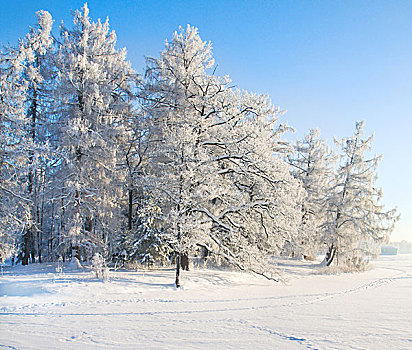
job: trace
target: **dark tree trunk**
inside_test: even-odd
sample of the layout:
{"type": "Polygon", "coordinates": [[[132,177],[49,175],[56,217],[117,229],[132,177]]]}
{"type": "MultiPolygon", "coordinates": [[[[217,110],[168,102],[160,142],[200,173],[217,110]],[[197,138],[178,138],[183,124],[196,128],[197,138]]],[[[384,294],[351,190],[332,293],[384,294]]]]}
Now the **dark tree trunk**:
{"type": "Polygon", "coordinates": [[[63,239],[62,239],[65,229],[65,224],[64,220],[65,216],[65,210],[64,201],[65,200],[61,199],[61,205],[60,209],[61,213],[59,213],[60,215],[60,228],[58,229],[57,236],[57,242],[56,246],[58,247],[58,256],[61,256],[64,262],[65,256],[64,258],[65,252],[65,244],[61,244],[63,243],[63,239]]]}
{"type": "Polygon", "coordinates": [[[205,246],[201,246],[201,258],[203,262],[203,267],[206,267],[207,265],[208,255],[209,257],[209,252],[207,248],[205,246]]]}
{"type": "MultiPolygon", "coordinates": [[[[31,222],[29,223],[25,233],[23,237],[23,250],[22,265],[28,265],[30,262],[35,263],[35,232],[34,232],[37,221],[37,202],[35,196],[35,187],[34,178],[35,174],[33,170],[34,156],[34,151],[29,149],[29,167],[27,188],[29,197],[32,201],[30,208],[31,222]]],[[[31,121],[30,130],[29,134],[32,140],[33,144],[35,144],[36,140],[37,107],[37,92],[34,88],[30,107],[28,111],[27,117],[31,117],[31,121]]]]}
{"type": "Polygon", "coordinates": [[[178,253],[176,259],[176,277],[175,284],[177,288],[179,288],[181,287],[180,282],[180,272],[181,258],[180,253],[178,253]]]}
{"type": "Polygon", "coordinates": [[[80,247],[78,246],[72,246],[72,259],[75,258],[77,258],[80,262],[80,247]]]}
{"type": "Polygon", "coordinates": [[[30,262],[30,257],[32,253],[33,237],[32,227],[28,227],[25,232],[23,236],[23,240],[22,265],[28,265],[30,262]]]}
{"type": "MultiPolygon", "coordinates": [[[[43,188],[43,194],[42,199],[41,206],[38,207],[38,223],[39,227],[37,241],[37,245],[38,259],[39,263],[42,263],[42,256],[43,242],[44,222],[44,204],[45,200],[44,187],[43,188]]],[[[44,183],[44,174],[42,169],[42,183],[44,183]]]]}
{"type": "Polygon", "coordinates": [[[132,229],[133,210],[133,190],[129,190],[128,193],[128,230],[131,231],[132,229]]]}
{"type": "Polygon", "coordinates": [[[41,229],[38,233],[38,243],[37,248],[38,262],[41,263],[42,263],[42,247],[43,249],[42,242],[43,238],[42,231],[41,229]]]}
{"type": "MultiPolygon", "coordinates": [[[[182,238],[180,222],[178,222],[177,225],[177,239],[178,255],[176,261],[176,279],[175,283],[177,288],[181,287],[180,282],[180,277],[181,257],[182,250],[181,243],[181,238],[182,238]]],[[[183,177],[182,172],[181,172],[179,180],[179,202],[177,206],[177,212],[181,213],[180,212],[180,201],[182,193],[183,181],[183,177]]],[[[183,151],[182,153],[182,165],[183,163],[183,151]]]]}
{"type": "Polygon", "coordinates": [[[85,230],[86,231],[90,234],[92,233],[93,227],[93,221],[91,217],[89,216],[87,217],[86,217],[84,226],[85,230]]]}
{"type": "Polygon", "coordinates": [[[26,253],[26,251],[23,252],[22,265],[28,265],[29,263],[29,254],[26,253]]]}
{"type": "Polygon", "coordinates": [[[330,266],[333,261],[335,257],[337,248],[332,244],[329,248],[329,249],[325,257],[326,262],[326,266],[330,266]]]}
{"type": "Polygon", "coordinates": [[[181,230],[179,222],[177,225],[177,236],[178,248],[179,250],[177,254],[176,263],[176,279],[175,284],[177,288],[181,287],[180,280],[180,276],[181,258],[181,241],[180,243],[181,237],[181,230]]]}
{"type": "Polygon", "coordinates": [[[180,263],[182,270],[189,271],[189,258],[187,253],[183,253],[185,254],[181,254],[180,263]]]}

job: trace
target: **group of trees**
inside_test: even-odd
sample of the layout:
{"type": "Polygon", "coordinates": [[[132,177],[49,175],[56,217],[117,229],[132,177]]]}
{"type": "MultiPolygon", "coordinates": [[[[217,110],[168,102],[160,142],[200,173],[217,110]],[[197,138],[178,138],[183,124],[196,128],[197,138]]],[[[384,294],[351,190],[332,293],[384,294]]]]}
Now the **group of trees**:
{"type": "Polygon", "coordinates": [[[284,139],[289,127],[278,122],[281,113],[267,97],[234,89],[228,76],[217,76],[210,43],[202,41],[195,27],[179,28],[158,58],[149,58],[144,76],[137,75],[126,60],[126,51],[116,49],[116,38],[108,23],[92,22],[86,5],[74,13],[73,28],[60,27],[60,35],[56,39],[51,32],[53,20],[47,11],[39,11],[37,24],[17,47],[3,47],[0,58],[0,252],[2,259],[15,254],[22,263],[73,257],[88,260],[97,252],[112,260],[165,261],[173,258],[177,262],[176,285],[179,285],[180,266],[187,267],[187,256],[212,257],[226,264],[276,279],[276,270],[269,260],[275,254],[312,258],[319,252],[326,252],[325,265],[336,263],[359,267],[367,256],[386,240],[396,219],[395,211],[385,212],[380,204],[381,192],[374,184],[379,157],[366,159],[372,139],[362,137],[363,123],[357,123],[354,135],[338,142],[340,156],[333,155],[315,128],[294,145],[284,139]]]}

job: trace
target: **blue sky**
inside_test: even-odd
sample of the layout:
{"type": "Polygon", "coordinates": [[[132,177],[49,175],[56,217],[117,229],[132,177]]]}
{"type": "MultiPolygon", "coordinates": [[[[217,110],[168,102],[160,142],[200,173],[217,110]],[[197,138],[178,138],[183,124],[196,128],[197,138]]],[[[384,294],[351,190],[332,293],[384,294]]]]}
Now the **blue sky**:
{"type": "MultiPolygon", "coordinates": [[[[217,74],[228,74],[239,88],[258,93],[268,94],[274,103],[287,111],[283,119],[297,130],[291,138],[300,137],[312,127],[320,127],[323,137],[330,140],[348,136],[354,131],[355,120],[364,120],[367,134],[375,133],[374,153],[384,155],[380,166],[378,185],[384,189],[384,203],[389,207],[397,206],[402,216],[393,235],[394,240],[406,239],[412,241],[412,107],[412,1],[260,1],[171,1],[93,0],[88,2],[91,18],[95,20],[109,18],[111,26],[117,33],[119,47],[127,47],[129,60],[139,72],[143,72],[144,56],[156,56],[162,50],[164,43],[180,25],[190,24],[198,27],[202,38],[213,43],[215,60],[218,65],[217,74]]],[[[67,27],[71,25],[71,11],[81,7],[84,1],[42,0],[0,0],[0,43],[15,44],[35,22],[35,12],[40,9],[48,10],[55,20],[55,32],[63,19],[67,27]]]]}

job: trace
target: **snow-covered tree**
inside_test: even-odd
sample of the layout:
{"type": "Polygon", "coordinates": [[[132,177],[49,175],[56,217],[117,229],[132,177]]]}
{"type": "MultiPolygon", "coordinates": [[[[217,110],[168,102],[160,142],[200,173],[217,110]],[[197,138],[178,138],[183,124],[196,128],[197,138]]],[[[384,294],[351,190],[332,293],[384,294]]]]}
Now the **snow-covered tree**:
{"type": "MultiPolygon", "coordinates": [[[[145,169],[149,160],[148,151],[151,141],[151,135],[149,131],[149,122],[146,115],[139,105],[135,103],[127,121],[126,126],[126,130],[122,144],[122,153],[123,165],[126,175],[125,191],[127,194],[127,201],[122,205],[126,208],[127,224],[116,241],[121,244],[117,248],[115,254],[123,256],[126,260],[135,259],[139,259],[146,254],[145,250],[149,242],[156,244],[148,237],[152,237],[152,227],[151,222],[156,214],[156,206],[150,205],[152,202],[150,194],[145,187],[144,175],[145,169]]],[[[156,238],[154,241],[159,242],[156,238]]]]}
{"type": "Polygon", "coordinates": [[[152,123],[151,131],[154,141],[150,150],[151,163],[148,169],[152,192],[161,200],[160,205],[164,215],[163,219],[164,231],[170,245],[177,253],[177,268],[176,285],[179,286],[180,260],[182,255],[188,253],[196,243],[190,236],[204,234],[210,230],[208,221],[200,220],[201,214],[193,212],[193,208],[208,200],[201,192],[207,184],[211,175],[207,162],[208,156],[201,145],[202,135],[209,132],[208,124],[212,126],[214,112],[210,105],[211,96],[219,98],[226,82],[211,76],[207,76],[205,70],[212,67],[211,45],[201,41],[195,28],[189,27],[186,32],[182,30],[174,35],[172,42],[166,44],[166,48],[159,60],[151,60],[147,72],[149,79],[144,91],[152,123]]]}
{"type": "Polygon", "coordinates": [[[16,237],[24,226],[24,211],[17,210],[26,202],[25,198],[21,196],[18,181],[21,175],[25,156],[23,141],[24,133],[25,110],[24,109],[24,95],[25,87],[18,83],[21,70],[21,66],[17,56],[17,52],[11,48],[2,48],[0,59],[0,249],[0,253],[4,259],[8,257],[14,252],[16,237]]]}
{"type": "Polygon", "coordinates": [[[51,102],[50,82],[52,69],[49,64],[50,57],[49,53],[52,47],[52,39],[51,32],[53,20],[50,14],[46,11],[37,11],[38,22],[36,27],[32,29],[25,39],[20,42],[19,49],[19,57],[22,68],[21,82],[26,86],[25,97],[26,114],[25,133],[27,164],[27,177],[22,181],[27,183],[26,194],[28,201],[28,221],[22,241],[22,264],[28,264],[30,255],[33,262],[38,255],[40,262],[42,257],[43,221],[43,211],[45,203],[45,194],[46,169],[50,153],[47,140],[50,131],[49,126],[50,121],[48,107],[51,102]]]}
{"type": "Polygon", "coordinates": [[[160,209],[155,203],[148,193],[145,195],[141,194],[137,196],[133,196],[137,209],[133,216],[132,229],[122,230],[116,241],[116,245],[114,253],[114,258],[116,262],[122,264],[135,262],[149,266],[157,262],[164,263],[169,260],[170,248],[167,243],[162,240],[161,229],[157,223],[160,215],[160,209]]]}
{"type": "MultiPolygon", "coordinates": [[[[44,106],[43,88],[45,84],[46,67],[44,58],[51,47],[52,43],[50,32],[53,20],[47,11],[39,11],[37,15],[38,19],[37,26],[31,30],[24,40],[20,41],[18,48],[11,48],[2,53],[1,66],[1,112],[2,136],[1,143],[2,147],[1,156],[3,198],[2,199],[3,209],[4,231],[17,230],[19,226],[23,228],[22,247],[21,256],[23,264],[27,264],[30,256],[34,260],[39,247],[35,247],[35,242],[39,243],[41,239],[40,228],[40,189],[43,182],[41,178],[45,176],[42,170],[46,152],[45,141],[42,137],[45,121],[43,113],[44,106]],[[8,221],[12,217],[14,222],[8,221]]],[[[9,241],[13,241],[8,233],[9,241]]]]}
{"type": "Polygon", "coordinates": [[[266,253],[273,252],[290,229],[296,229],[295,216],[302,190],[297,181],[290,175],[287,164],[275,155],[288,146],[280,139],[284,126],[276,126],[278,112],[265,97],[232,90],[229,77],[217,77],[212,70],[214,63],[211,51],[211,44],[201,40],[196,29],[190,26],[175,33],[158,60],[151,60],[146,73],[149,79],[145,88],[146,109],[151,114],[152,126],[151,168],[147,178],[155,197],[159,199],[164,216],[163,220],[166,239],[177,253],[176,285],[179,286],[180,259],[200,246],[223,257],[237,268],[263,274],[268,267],[262,258],[266,253]]]}
{"type": "Polygon", "coordinates": [[[216,150],[220,169],[218,173],[226,184],[225,191],[218,194],[215,199],[216,204],[210,208],[214,218],[218,218],[219,222],[214,223],[214,242],[232,264],[241,269],[263,274],[271,271],[266,258],[273,254],[279,254],[285,242],[295,236],[300,221],[299,216],[300,204],[303,198],[304,192],[298,181],[291,176],[288,166],[282,159],[283,153],[288,151],[288,144],[281,139],[285,127],[276,125],[278,112],[264,96],[255,96],[244,92],[239,95],[239,102],[234,104],[235,108],[229,115],[240,115],[241,119],[221,131],[226,137],[224,150],[216,150]],[[232,239],[227,241],[228,228],[232,239]]]}
{"type": "Polygon", "coordinates": [[[302,140],[296,140],[294,155],[289,157],[289,161],[292,166],[292,172],[295,177],[301,181],[306,192],[306,196],[302,205],[301,218],[301,222],[298,234],[290,244],[292,251],[295,256],[304,256],[312,259],[322,247],[324,240],[327,217],[327,208],[328,198],[332,184],[334,171],[334,159],[324,140],[320,139],[320,133],[319,129],[311,129],[308,134],[304,136],[302,140]]]}
{"type": "Polygon", "coordinates": [[[339,166],[336,175],[336,181],[334,185],[334,194],[330,201],[328,228],[329,232],[328,239],[329,249],[325,258],[325,263],[328,267],[334,260],[337,264],[357,269],[361,268],[365,265],[367,256],[378,253],[381,244],[387,241],[397,218],[396,210],[385,211],[380,201],[382,197],[382,190],[375,186],[376,172],[381,156],[367,158],[366,153],[370,152],[373,136],[363,139],[363,122],[357,122],[354,134],[350,137],[336,142],[342,152],[339,166]]]}
{"type": "Polygon", "coordinates": [[[85,4],[81,11],[74,12],[74,29],[61,28],[61,42],[58,55],[59,81],[56,101],[60,116],[61,128],[58,135],[62,157],[60,177],[61,184],[63,232],[67,242],[77,249],[83,248],[91,252],[109,247],[122,222],[120,212],[120,199],[125,176],[119,169],[118,164],[122,162],[119,153],[119,145],[124,129],[124,122],[130,110],[129,79],[132,73],[130,65],[126,60],[126,50],[116,50],[116,34],[109,30],[109,23],[93,22],[89,19],[89,8],[85,4]]]}

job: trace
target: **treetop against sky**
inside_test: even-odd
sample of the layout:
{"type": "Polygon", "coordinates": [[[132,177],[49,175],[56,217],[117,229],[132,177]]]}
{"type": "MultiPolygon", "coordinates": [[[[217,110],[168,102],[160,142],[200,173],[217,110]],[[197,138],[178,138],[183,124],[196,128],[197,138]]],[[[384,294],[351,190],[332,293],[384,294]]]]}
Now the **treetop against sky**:
{"type": "MultiPolygon", "coordinates": [[[[115,29],[118,39],[118,47],[126,47],[133,67],[141,74],[146,56],[157,56],[179,25],[184,27],[188,23],[197,27],[202,38],[211,41],[218,75],[229,74],[236,85],[254,92],[268,94],[274,103],[288,112],[282,118],[297,130],[290,138],[300,137],[313,127],[319,126],[323,137],[330,140],[351,134],[355,120],[364,120],[367,135],[375,131],[374,152],[384,155],[379,168],[378,185],[384,188],[384,200],[388,207],[397,206],[402,216],[392,236],[394,240],[412,239],[410,228],[412,224],[412,186],[409,179],[412,168],[408,144],[411,130],[412,90],[412,3],[403,1],[378,2],[372,1],[319,2],[301,1],[288,2],[280,1],[120,1],[93,0],[87,2],[92,20],[109,18],[111,29],[115,29]]],[[[35,12],[41,9],[48,10],[55,21],[53,30],[56,34],[61,21],[71,26],[71,11],[82,7],[84,1],[20,0],[22,1],[1,1],[0,24],[0,43],[15,44],[36,21],[35,12]]]]}

